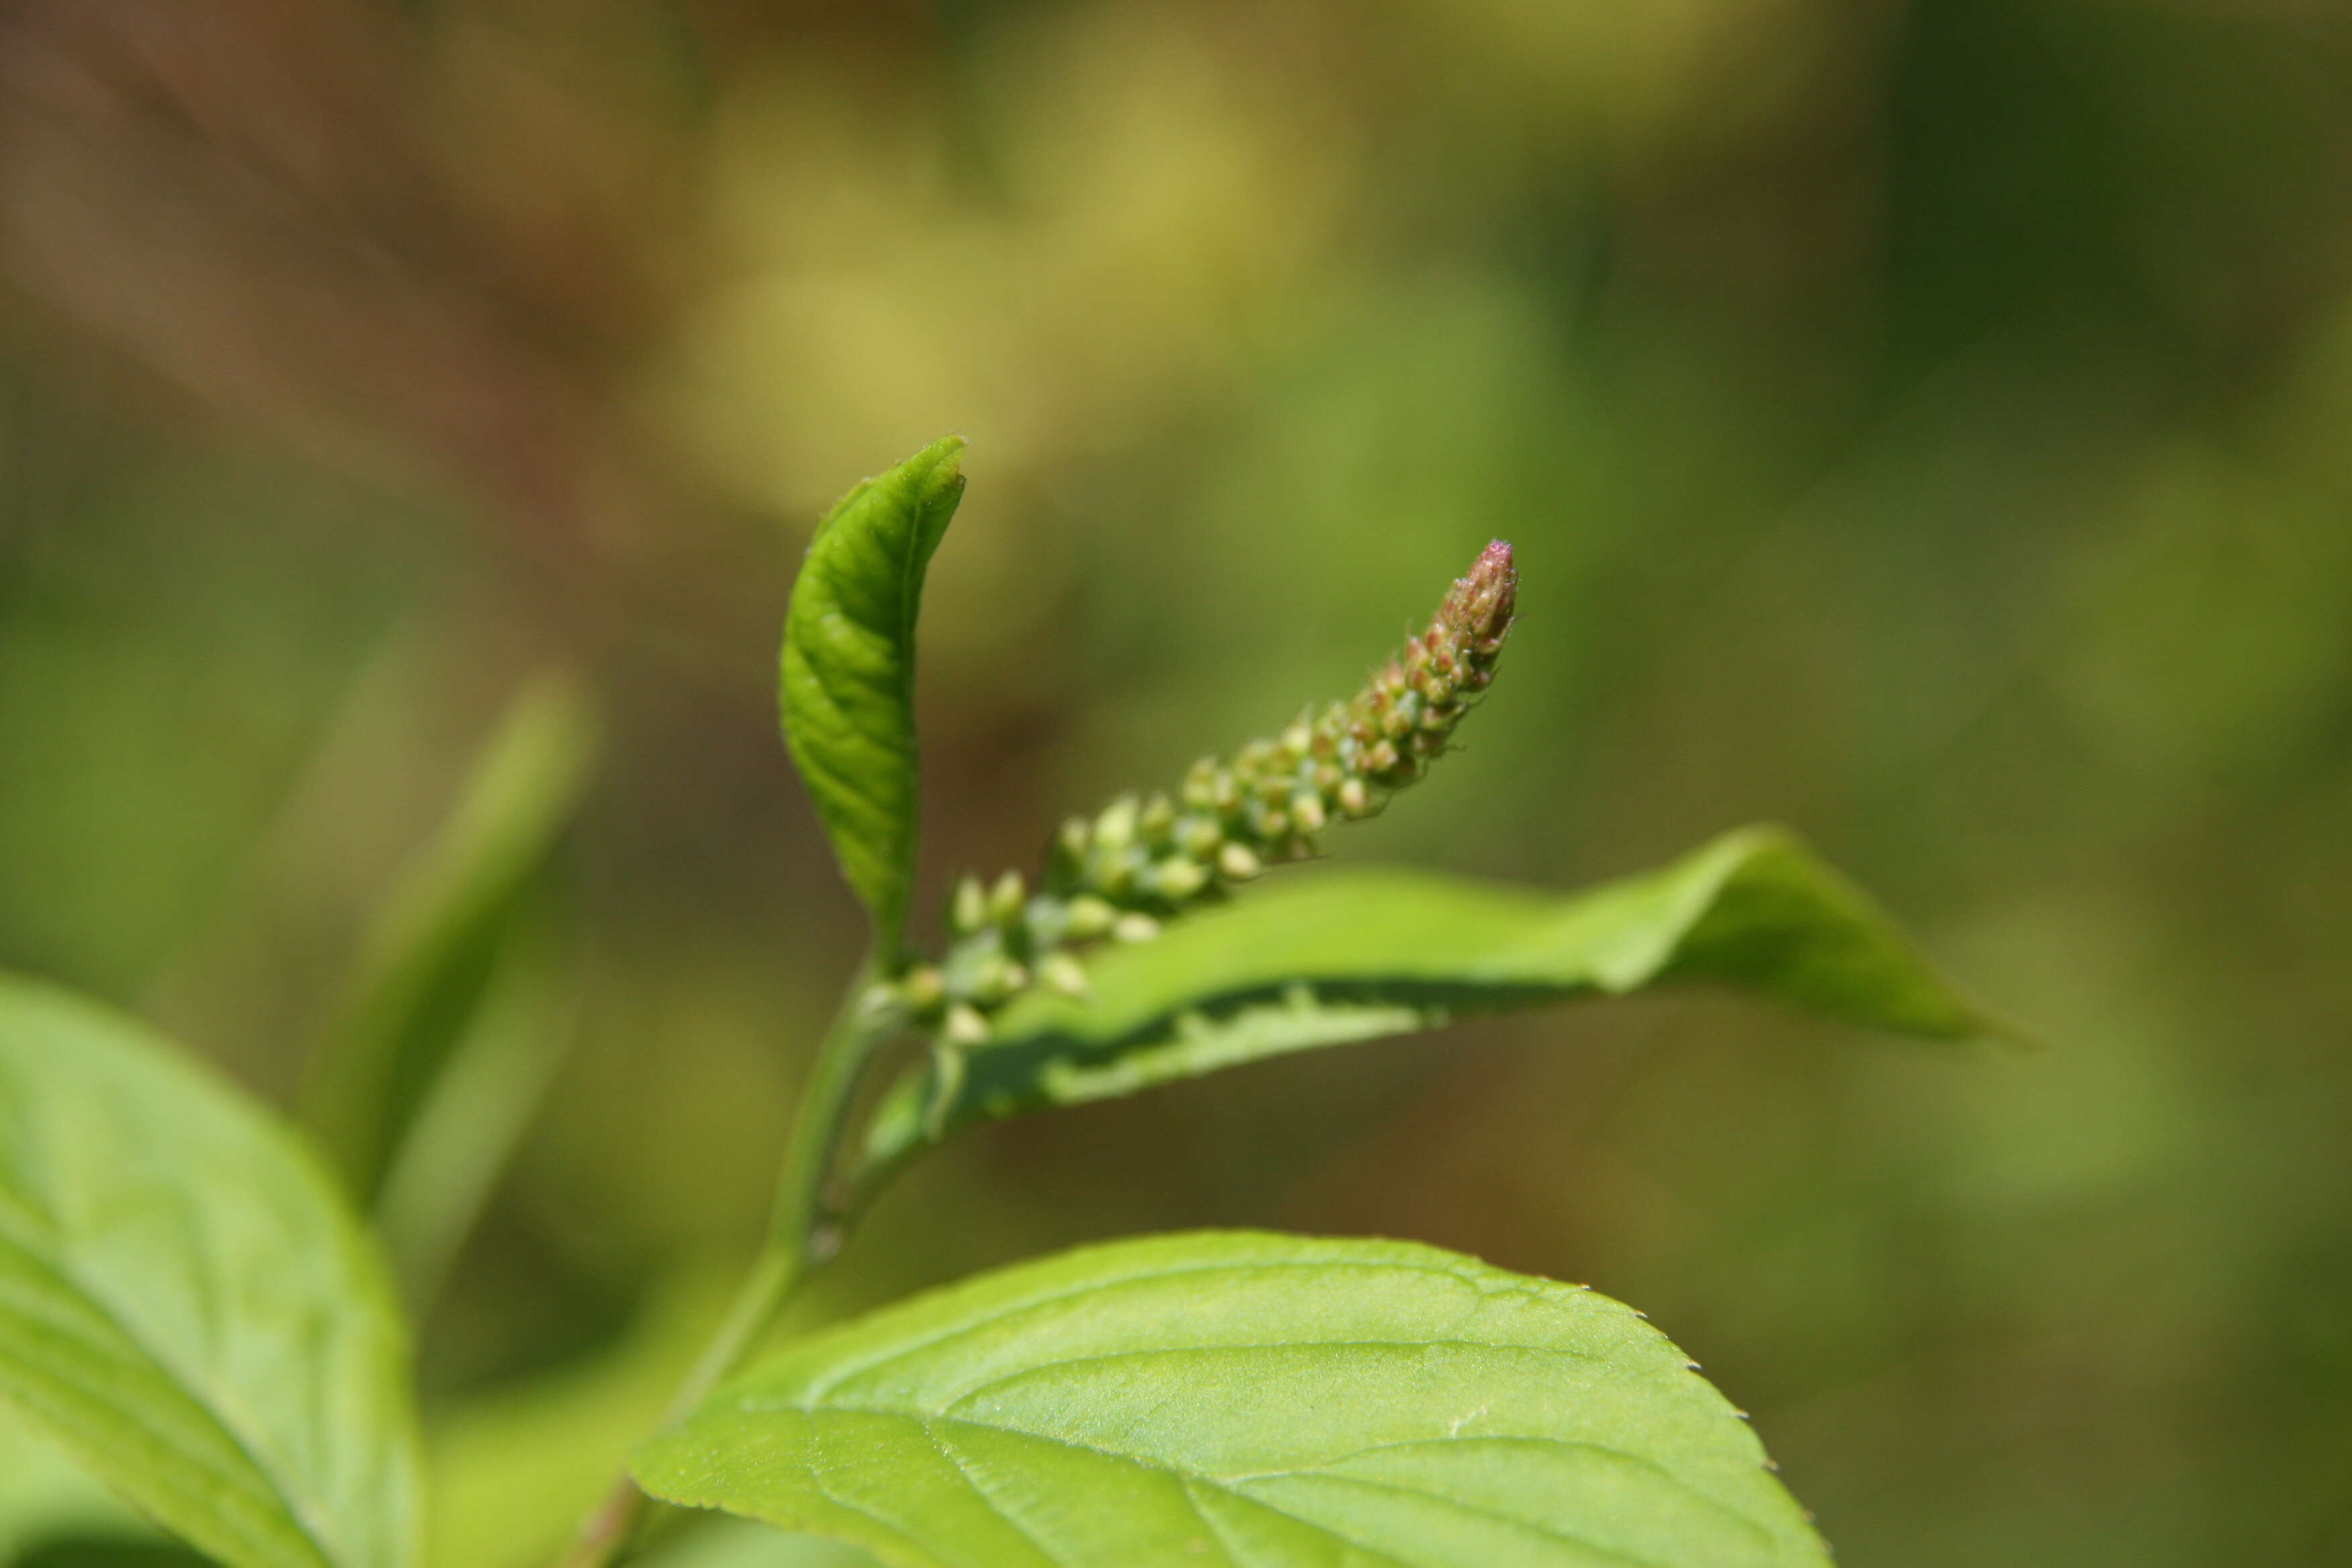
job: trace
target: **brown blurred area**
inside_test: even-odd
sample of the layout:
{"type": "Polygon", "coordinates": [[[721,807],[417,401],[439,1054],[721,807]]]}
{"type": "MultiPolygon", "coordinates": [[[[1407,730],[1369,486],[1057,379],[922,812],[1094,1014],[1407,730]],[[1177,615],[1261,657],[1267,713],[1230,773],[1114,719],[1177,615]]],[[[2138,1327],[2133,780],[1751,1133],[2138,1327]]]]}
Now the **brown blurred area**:
{"type": "Polygon", "coordinates": [[[586,534],[604,349],[647,317],[649,285],[621,213],[597,213],[573,136],[596,125],[531,126],[576,105],[532,80],[524,61],[484,48],[472,74],[507,73],[510,95],[424,113],[418,90],[465,91],[468,63],[454,57],[434,73],[389,17],[355,4],[236,4],[203,8],[110,1],[13,6],[5,25],[7,238],[14,281],[106,350],[184,393],[335,464],[370,474],[421,470],[456,488],[513,528],[574,542],[586,534]],[[518,206],[523,170],[482,168],[533,132],[568,155],[536,178],[537,199],[518,206]],[[472,125],[492,160],[457,159],[443,137],[490,105],[517,123],[472,125]]]}
{"type": "Polygon", "coordinates": [[[0,961],[133,1005],[278,1097],[331,1013],[361,931],[512,691],[550,661],[584,668],[608,711],[607,757],[567,866],[588,962],[581,1041],[422,1342],[441,1470],[476,1477],[441,1512],[439,1559],[488,1564],[574,1505],[568,1471],[522,1458],[530,1410],[566,1412],[592,1478],[628,1437],[583,1416],[751,1247],[802,1058],[854,958],[855,916],[772,732],[773,640],[800,543],[832,496],[948,429],[971,437],[970,496],[935,568],[923,626],[927,909],[958,869],[1027,862],[1054,821],[1346,689],[1492,534],[1517,544],[1523,622],[1464,755],[1334,851],[1560,886],[1642,868],[1741,820],[1788,820],[1896,908],[1957,974],[2055,1042],[2032,1058],[1924,1049],[1702,997],[1562,1012],[1280,1063],[971,1139],[884,1205],[815,1312],[1093,1236],[1208,1223],[1408,1235],[1601,1288],[1647,1310],[1746,1408],[1850,1564],[2352,1563],[2352,12],[2294,0],[11,0],[0,8],[0,961]]]}

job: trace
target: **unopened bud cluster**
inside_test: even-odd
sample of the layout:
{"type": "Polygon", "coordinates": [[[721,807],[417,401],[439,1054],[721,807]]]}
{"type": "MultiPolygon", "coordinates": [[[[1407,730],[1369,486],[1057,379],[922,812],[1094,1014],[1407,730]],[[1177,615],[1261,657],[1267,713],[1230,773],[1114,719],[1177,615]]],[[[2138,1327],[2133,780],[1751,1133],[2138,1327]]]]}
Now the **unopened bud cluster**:
{"type": "Polygon", "coordinates": [[[1270,863],[1305,858],[1331,822],[1373,816],[1391,794],[1414,782],[1445,746],[1472,700],[1487,688],[1514,616],[1517,579],[1510,546],[1498,541],[1454,584],[1430,626],[1383,665],[1352,699],[1298,719],[1275,738],[1253,741],[1228,758],[1203,758],[1176,793],[1121,797],[1093,817],[1072,817],[1055,837],[1041,887],[1033,892],[1016,871],[988,886],[968,876],[955,889],[948,913],[950,945],[943,963],[915,965],[896,983],[899,1003],[915,1021],[939,1029],[950,1046],[984,1041],[990,1015],[1036,984],[1082,995],[1087,981],[1070,949],[1104,940],[1141,942],[1157,935],[1163,921],[1257,875],[1270,863]]]}

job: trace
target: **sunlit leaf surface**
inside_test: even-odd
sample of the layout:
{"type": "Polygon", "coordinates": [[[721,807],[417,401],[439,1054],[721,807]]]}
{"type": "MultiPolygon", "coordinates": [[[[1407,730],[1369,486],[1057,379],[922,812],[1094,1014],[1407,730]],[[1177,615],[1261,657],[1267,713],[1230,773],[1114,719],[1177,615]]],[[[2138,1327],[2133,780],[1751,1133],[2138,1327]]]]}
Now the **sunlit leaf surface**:
{"type": "Polygon", "coordinates": [[[1665,1338],[1617,1301],[1416,1244],[1200,1232],[1093,1247],[1006,1269],[877,1313],[795,1344],[716,1393],[700,1411],[641,1450],[636,1474],[656,1495],[856,1543],[898,1568],[1306,1568],[1309,1564],[1488,1568],[1642,1563],[1735,1568],[1821,1568],[1828,1557],[1801,1510],[1770,1474],[1758,1436],[1665,1338]]]}
{"type": "MultiPolygon", "coordinates": [[[[1038,990],[1009,1007],[987,1045],[970,1053],[942,1113],[949,1121],[1114,1096],[1278,1054],[1433,1028],[1454,1018],[1691,982],[1733,986],[1865,1026],[1941,1039],[1996,1032],[2000,1026],[1943,982],[1878,906],[1782,829],[1750,828],[1726,835],[1660,871],[1562,896],[1395,868],[1299,872],[1243,893],[1232,908],[1181,921],[1153,942],[1105,951],[1088,964],[1089,994],[1082,1000],[1038,990]]],[[[878,1144],[909,1137],[919,1095],[908,1086],[877,1126],[878,1144]]]]}

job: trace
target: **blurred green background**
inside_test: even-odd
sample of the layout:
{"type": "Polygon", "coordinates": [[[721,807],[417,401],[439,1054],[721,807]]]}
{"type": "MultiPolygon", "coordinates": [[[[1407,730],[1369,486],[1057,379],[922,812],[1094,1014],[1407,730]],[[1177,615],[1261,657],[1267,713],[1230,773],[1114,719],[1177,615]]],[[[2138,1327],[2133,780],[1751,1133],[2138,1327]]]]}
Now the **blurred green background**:
{"type": "MultiPolygon", "coordinates": [[[[935,567],[924,628],[928,909],[956,869],[1027,862],[1055,820],[1346,690],[1492,534],[1518,545],[1524,613],[1495,694],[1432,783],[1332,848],[1562,886],[1645,867],[1738,821],[1786,820],[1887,900],[1960,981],[2038,1026],[2046,1052],[1927,1048],[1704,997],[1571,1010],[1289,1061],[971,1138],[895,1192],[809,1310],[823,1314],[1076,1240],[1139,1228],[1229,1224],[1411,1236],[1599,1288],[1647,1310],[1755,1421],[1847,1564],[2352,1564],[2352,12],[2320,0],[18,0],[0,15],[0,961],[128,1004],[281,1100],[344,1000],[362,935],[515,691],[550,662],[583,669],[604,711],[604,758],[562,859],[579,1038],[423,1331],[439,1468],[436,1566],[533,1563],[651,1410],[757,1235],[796,1076],[851,963],[857,922],[772,732],[773,643],[799,544],[833,495],[949,428],[971,437],[971,494],[935,567]]],[[[47,1568],[94,1561],[70,1528],[10,1531],[0,1545],[47,1568]]]]}

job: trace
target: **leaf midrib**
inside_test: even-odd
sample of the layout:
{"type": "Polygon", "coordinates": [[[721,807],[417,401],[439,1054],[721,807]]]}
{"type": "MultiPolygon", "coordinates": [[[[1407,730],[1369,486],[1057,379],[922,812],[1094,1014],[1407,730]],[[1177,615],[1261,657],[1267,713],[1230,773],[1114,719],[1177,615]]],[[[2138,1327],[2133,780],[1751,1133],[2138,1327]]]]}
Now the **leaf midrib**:
{"type": "MultiPolygon", "coordinates": [[[[1377,1256],[1367,1254],[1334,1258],[1310,1256],[1223,1258],[1207,1262],[1148,1268],[1106,1279],[1088,1280],[991,1306],[985,1318],[957,1324],[890,1347],[885,1353],[838,1369],[809,1387],[816,1398],[868,1373],[961,1338],[1003,1325],[1009,1318],[1108,1290],[1205,1274],[1265,1273],[1294,1269],[1327,1270],[1336,1268],[1406,1271],[1445,1279],[1473,1292],[1482,1302],[1510,1297],[1577,1297],[1605,1302],[1605,1298],[1591,1297],[1589,1286],[1545,1281],[1549,1289],[1532,1293],[1521,1286],[1498,1290],[1491,1282],[1457,1268],[1413,1260],[1410,1255],[1377,1256]]],[[[814,1342],[804,1353],[814,1354],[823,1345],[814,1342]]]]}

